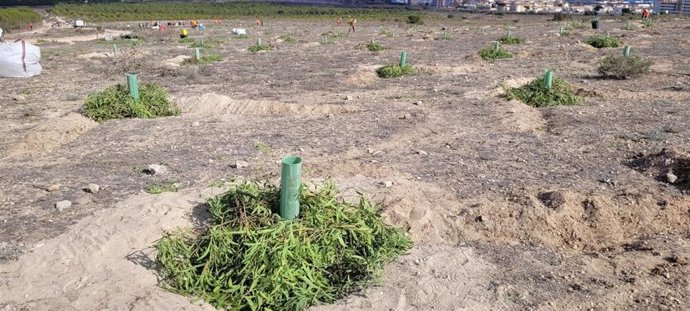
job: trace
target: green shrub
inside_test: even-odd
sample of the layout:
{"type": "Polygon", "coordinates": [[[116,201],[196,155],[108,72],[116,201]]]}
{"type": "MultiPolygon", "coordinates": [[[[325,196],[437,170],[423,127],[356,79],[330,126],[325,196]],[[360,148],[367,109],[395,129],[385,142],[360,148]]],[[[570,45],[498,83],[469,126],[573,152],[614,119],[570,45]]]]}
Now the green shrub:
{"type": "Polygon", "coordinates": [[[271,50],[271,46],[267,44],[264,43],[260,44],[257,43],[249,47],[248,50],[251,53],[256,53],[260,51],[266,51],[271,50]]]}
{"type": "Polygon", "coordinates": [[[651,62],[644,59],[638,56],[609,56],[604,58],[599,62],[599,66],[597,70],[604,78],[624,79],[640,75],[648,72],[651,62]]]}
{"type": "Polygon", "coordinates": [[[198,297],[223,310],[303,310],[312,305],[332,302],[354,292],[363,290],[379,279],[384,265],[411,248],[411,242],[400,229],[387,226],[377,212],[377,207],[362,197],[356,206],[340,200],[335,186],[329,183],[315,192],[303,187],[300,193],[300,214],[297,220],[283,222],[276,213],[280,197],[278,187],[249,182],[231,188],[228,192],[208,200],[207,205],[210,215],[207,226],[199,232],[179,231],[165,234],[157,243],[157,264],[161,285],[175,292],[198,297]]]}
{"type": "Polygon", "coordinates": [[[520,38],[521,37],[513,36],[508,34],[504,34],[499,40],[502,44],[520,44],[524,42],[524,39],[520,38]]]}
{"type": "Polygon", "coordinates": [[[179,43],[184,44],[192,44],[196,42],[196,40],[192,38],[187,37],[185,38],[181,38],[179,41],[179,43]]]}
{"type": "Polygon", "coordinates": [[[144,189],[146,193],[153,194],[159,194],[165,192],[177,192],[180,188],[181,187],[180,183],[172,181],[161,183],[156,183],[151,185],[144,189]]]}
{"type": "Polygon", "coordinates": [[[374,42],[372,39],[367,45],[367,49],[372,52],[376,52],[381,51],[386,49],[385,47],[377,42],[374,42]]]}
{"type": "Polygon", "coordinates": [[[175,105],[169,102],[167,93],[162,87],[155,83],[147,83],[140,86],[139,90],[140,100],[136,101],[131,98],[128,87],[124,85],[120,84],[106,88],[104,91],[98,93],[90,94],[87,98],[83,109],[86,116],[98,122],[106,121],[111,119],[134,118],[150,118],[179,115],[180,111],[175,105]]]}
{"type": "Polygon", "coordinates": [[[248,35],[244,34],[237,34],[239,35],[235,35],[231,38],[238,39],[245,39],[249,38],[248,35]]]}
{"type": "Polygon", "coordinates": [[[599,48],[606,48],[617,47],[621,44],[619,40],[613,37],[609,37],[598,35],[589,38],[586,42],[588,44],[594,47],[599,48]]]}
{"type": "Polygon", "coordinates": [[[573,105],[581,102],[582,98],[576,95],[571,89],[570,85],[565,81],[558,78],[554,78],[551,90],[545,87],[543,78],[539,78],[523,86],[515,88],[510,88],[506,90],[506,94],[509,99],[517,99],[531,106],[538,107],[565,105],[573,105]]]}
{"type": "Polygon", "coordinates": [[[489,46],[480,50],[479,53],[480,57],[485,60],[492,60],[499,59],[512,58],[512,53],[501,47],[500,46],[498,50],[493,46],[489,46]]]}
{"type": "Polygon", "coordinates": [[[645,28],[649,28],[653,27],[654,22],[652,22],[654,21],[650,18],[645,20],[644,19],[643,24],[645,28]]]}
{"type": "Polygon", "coordinates": [[[413,75],[416,71],[411,65],[407,64],[401,67],[398,63],[394,65],[388,65],[381,67],[376,70],[377,75],[382,78],[393,78],[400,77],[404,75],[413,75]]]}
{"type": "Polygon", "coordinates": [[[412,24],[423,25],[424,23],[422,16],[418,15],[409,15],[407,18],[407,22],[408,24],[412,24]]]}
{"type": "Polygon", "coordinates": [[[200,59],[198,60],[194,58],[185,59],[182,64],[184,65],[201,64],[207,64],[222,61],[222,57],[218,54],[207,54],[205,55],[201,55],[200,59]]]}

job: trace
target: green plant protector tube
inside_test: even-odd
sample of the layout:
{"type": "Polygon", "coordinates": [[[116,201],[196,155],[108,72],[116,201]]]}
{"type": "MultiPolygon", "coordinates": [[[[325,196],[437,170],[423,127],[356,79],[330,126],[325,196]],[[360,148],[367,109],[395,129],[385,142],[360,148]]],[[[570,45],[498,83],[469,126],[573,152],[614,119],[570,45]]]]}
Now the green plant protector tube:
{"type": "Polygon", "coordinates": [[[509,30],[507,30],[506,35],[506,37],[511,37],[511,31],[509,30]]]}
{"type": "Polygon", "coordinates": [[[279,213],[282,219],[287,220],[291,220],[298,217],[299,213],[300,202],[299,202],[301,182],[301,166],[302,162],[301,158],[294,156],[287,156],[282,159],[281,178],[280,201],[279,213]]]}
{"type": "Polygon", "coordinates": [[[551,89],[553,84],[553,71],[551,70],[545,70],[544,75],[544,87],[548,89],[551,89]]]}
{"type": "Polygon", "coordinates": [[[500,48],[500,42],[498,41],[497,40],[494,44],[494,48],[496,52],[498,52],[500,48]]]}
{"type": "Polygon", "coordinates": [[[112,45],[113,57],[117,57],[117,48],[116,44],[114,44],[112,45]]]}
{"type": "Polygon", "coordinates": [[[402,67],[406,65],[406,59],[407,55],[406,51],[403,50],[401,53],[400,62],[400,67],[402,67]]]}
{"type": "Polygon", "coordinates": [[[630,46],[625,46],[623,50],[623,54],[626,58],[627,57],[630,55],[630,46]]]}
{"type": "Polygon", "coordinates": [[[262,44],[261,38],[257,38],[257,46],[261,46],[262,44]]]}
{"type": "Polygon", "coordinates": [[[195,48],[194,55],[195,60],[199,61],[201,59],[200,50],[199,48],[195,48]]]}
{"type": "Polygon", "coordinates": [[[130,91],[130,95],[133,99],[137,101],[141,98],[139,96],[138,84],[137,75],[135,74],[127,74],[127,79],[129,91],[130,91]]]}
{"type": "Polygon", "coordinates": [[[610,37],[610,33],[608,32],[606,32],[605,37],[608,38],[610,37]]]}
{"type": "Polygon", "coordinates": [[[564,32],[564,27],[562,26],[560,26],[559,34],[562,36],[564,32]]]}

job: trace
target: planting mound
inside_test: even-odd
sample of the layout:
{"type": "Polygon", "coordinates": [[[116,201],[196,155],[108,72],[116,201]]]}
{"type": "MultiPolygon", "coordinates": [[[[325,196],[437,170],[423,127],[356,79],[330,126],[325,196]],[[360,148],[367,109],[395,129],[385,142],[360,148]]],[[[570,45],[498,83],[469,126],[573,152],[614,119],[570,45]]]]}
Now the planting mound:
{"type": "Polygon", "coordinates": [[[302,310],[311,305],[330,302],[367,286],[380,275],[383,265],[408,249],[412,244],[401,230],[386,226],[372,204],[363,198],[358,205],[352,205],[338,199],[335,186],[329,183],[316,192],[303,189],[300,194],[301,210],[299,219],[292,221],[282,221],[275,213],[279,204],[279,188],[249,182],[238,186],[223,194],[207,201],[211,217],[207,228],[199,234],[183,231],[168,234],[159,241],[157,261],[162,284],[173,291],[200,297],[219,308],[229,308],[233,310],[302,310]]]}
{"type": "Polygon", "coordinates": [[[553,79],[552,88],[549,89],[544,86],[544,78],[539,78],[523,86],[514,88],[510,88],[506,90],[506,95],[511,99],[517,99],[531,106],[538,107],[565,105],[573,105],[581,102],[582,98],[576,95],[571,89],[570,85],[564,80],[557,78],[553,79]]]}
{"type": "Polygon", "coordinates": [[[167,92],[157,84],[153,83],[142,84],[140,88],[140,100],[136,101],[130,96],[128,88],[124,85],[120,84],[107,88],[102,92],[89,95],[84,106],[84,114],[94,120],[100,122],[112,119],[133,118],[150,118],[179,115],[180,111],[176,106],[169,102],[167,92]]]}

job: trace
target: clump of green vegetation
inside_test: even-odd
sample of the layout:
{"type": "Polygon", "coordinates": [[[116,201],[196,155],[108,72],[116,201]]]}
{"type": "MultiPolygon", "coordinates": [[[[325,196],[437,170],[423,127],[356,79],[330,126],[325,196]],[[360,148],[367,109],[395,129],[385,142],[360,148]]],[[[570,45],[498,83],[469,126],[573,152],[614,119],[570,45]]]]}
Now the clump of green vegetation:
{"type": "Polygon", "coordinates": [[[228,192],[208,200],[207,205],[210,215],[207,227],[200,232],[182,231],[167,233],[158,241],[156,261],[161,285],[174,292],[199,297],[222,310],[304,310],[313,305],[332,302],[354,292],[362,290],[379,280],[384,266],[411,247],[411,243],[402,230],[386,225],[377,211],[377,207],[362,197],[358,204],[349,204],[339,198],[335,184],[329,183],[314,192],[303,186],[300,192],[300,216],[294,221],[284,221],[276,214],[280,196],[278,187],[251,182],[233,186],[228,192]]]}
{"type": "Polygon", "coordinates": [[[18,29],[30,23],[36,23],[42,20],[41,16],[28,7],[10,7],[8,8],[0,8],[0,26],[6,30],[14,29],[18,29]]]}
{"type": "Polygon", "coordinates": [[[416,73],[415,68],[408,64],[401,66],[398,64],[393,65],[388,65],[381,67],[376,70],[377,75],[382,78],[393,78],[400,77],[406,75],[411,75],[416,73]]]}
{"type": "Polygon", "coordinates": [[[479,52],[480,57],[485,60],[494,60],[499,59],[512,58],[512,53],[501,47],[500,46],[497,50],[495,46],[488,46],[486,47],[481,49],[479,52]]]}
{"type": "Polygon", "coordinates": [[[258,42],[248,48],[248,51],[251,53],[256,53],[262,51],[266,51],[271,50],[271,46],[267,44],[263,43],[258,43],[258,42]]]}
{"type": "Polygon", "coordinates": [[[237,34],[239,35],[234,35],[233,38],[236,39],[245,39],[249,38],[248,35],[244,34],[237,34]]]}
{"type": "Polygon", "coordinates": [[[208,64],[216,62],[222,61],[222,57],[218,54],[204,54],[206,55],[201,55],[200,59],[197,60],[197,59],[193,57],[188,59],[186,59],[181,63],[184,65],[204,64],[208,64]]]}
{"type": "Polygon", "coordinates": [[[600,61],[597,71],[605,78],[624,79],[641,75],[648,72],[651,62],[638,56],[607,56],[600,61]]]}
{"type": "Polygon", "coordinates": [[[372,52],[376,52],[381,51],[386,49],[384,46],[373,40],[367,44],[367,49],[372,52]]]}
{"type": "Polygon", "coordinates": [[[288,34],[284,34],[278,37],[283,40],[285,42],[294,42],[296,41],[294,37],[291,36],[293,35],[288,34]]]}
{"type": "Polygon", "coordinates": [[[504,34],[499,40],[502,44],[520,44],[524,42],[524,39],[516,36],[514,36],[508,33],[504,34]]]}
{"type": "Polygon", "coordinates": [[[433,39],[437,40],[451,40],[452,38],[446,31],[442,31],[438,36],[433,39]]]}
{"type": "Polygon", "coordinates": [[[509,99],[517,99],[531,106],[538,107],[543,107],[563,105],[572,105],[580,103],[583,100],[573,92],[569,84],[564,80],[557,78],[553,78],[552,88],[545,87],[544,82],[544,78],[540,78],[520,87],[506,89],[506,94],[509,99]]]}
{"type": "Polygon", "coordinates": [[[645,28],[649,28],[653,27],[654,22],[653,21],[650,17],[649,19],[645,19],[643,22],[643,24],[645,28]]]}
{"type": "Polygon", "coordinates": [[[188,37],[184,38],[180,38],[178,42],[181,44],[192,44],[196,42],[196,40],[192,38],[188,37]]]}
{"type": "Polygon", "coordinates": [[[323,36],[334,38],[339,38],[344,37],[347,35],[344,33],[339,31],[335,31],[329,30],[325,32],[320,35],[323,36]]]}
{"type": "Polygon", "coordinates": [[[254,145],[255,148],[261,152],[265,154],[270,154],[272,151],[271,147],[266,143],[265,142],[257,141],[254,145]]]}
{"type": "Polygon", "coordinates": [[[617,38],[598,35],[589,38],[586,42],[588,44],[594,47],[599,48],[606,48],[617,47],[621,44],[619,40],[617,38]]]}
{"type": "Polygon", "coordinates": [[[407,18],[407,23],[409,24],[424,25],[424,21],[421,15],[409,15],[407,18]]]}
{"type": "Polygon", "coordinates": [[[107,88],[101,92],[90,94],[87,98],[83,110],[84,114],[88,117],[98,122],[106,121],[111,119],[134,118],[151,118],[180,115],[180,110],[175,105],[169,102],[167,92],[159,85],[155,83],[147,83],[141,85],[139,89],[140,100],[136,101],[131,97],[127,86],[119,84],[107,88]]]}
{"type": "Polygon", "coordinates": [[[169,182],[157,183],[153,184],[144,189],[145,192],[151,194],[159,194],[165,192],[177,192],[181,187],[180,183],[172,181],[167,181],[169,182]]]}

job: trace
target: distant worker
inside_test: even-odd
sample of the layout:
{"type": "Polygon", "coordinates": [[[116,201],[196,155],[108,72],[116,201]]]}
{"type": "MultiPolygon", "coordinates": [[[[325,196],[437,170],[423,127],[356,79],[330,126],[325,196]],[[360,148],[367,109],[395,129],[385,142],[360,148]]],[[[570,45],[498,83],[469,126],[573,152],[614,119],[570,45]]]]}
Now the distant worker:
{"type": "Polygon", "coordinates": [[[336,21],[336,25],[341,25],[342,21],[341,17],[339,16],[337,16],[336,21]]]}
{"type": "Polygon", "coordinates": [[[190,23],[190,24],[192,28],[196,28],[198,26],[198,22],[196,20],[192,20],[190,23]]]}
{"type": "Polygon", "coordinates": [[[648,19],[650,16],[650,12],[647,8],[643,9],[642,14],[642,19],[648,19]]]}
{"type": "Polygon", "coordinates": [[[182,28],[184,29],[181,29],[180,34],[180,38],[182,39],[187,38],[188,34],[189,34],[187,29],[186,28],[182,28]]]}
{"type": "Polygon", "coordinates": [[[264,25],[263,20],[257,17],[255,22],[256,26],[262,26],[264,25]]]}
{"type": "Polygon", "coordinates": [[[201,31],[205,31],[205,27],[203,23],[199,23],[198,30],[201,31]]]}
{"type": "Polygon", "coordinates": [[[30,22],[28,25],[29,30],[32,30],[33,28],[33,24],[30,22]]]}
{"type": "Polygon", "coordinates": [[[357,20],[353,17],[351,16],[350,15],[348,19],[348,23],[350,26],[349,30],[348,28],[348,33],[353,32],[354,34],[356,25],[357,20]]]}

